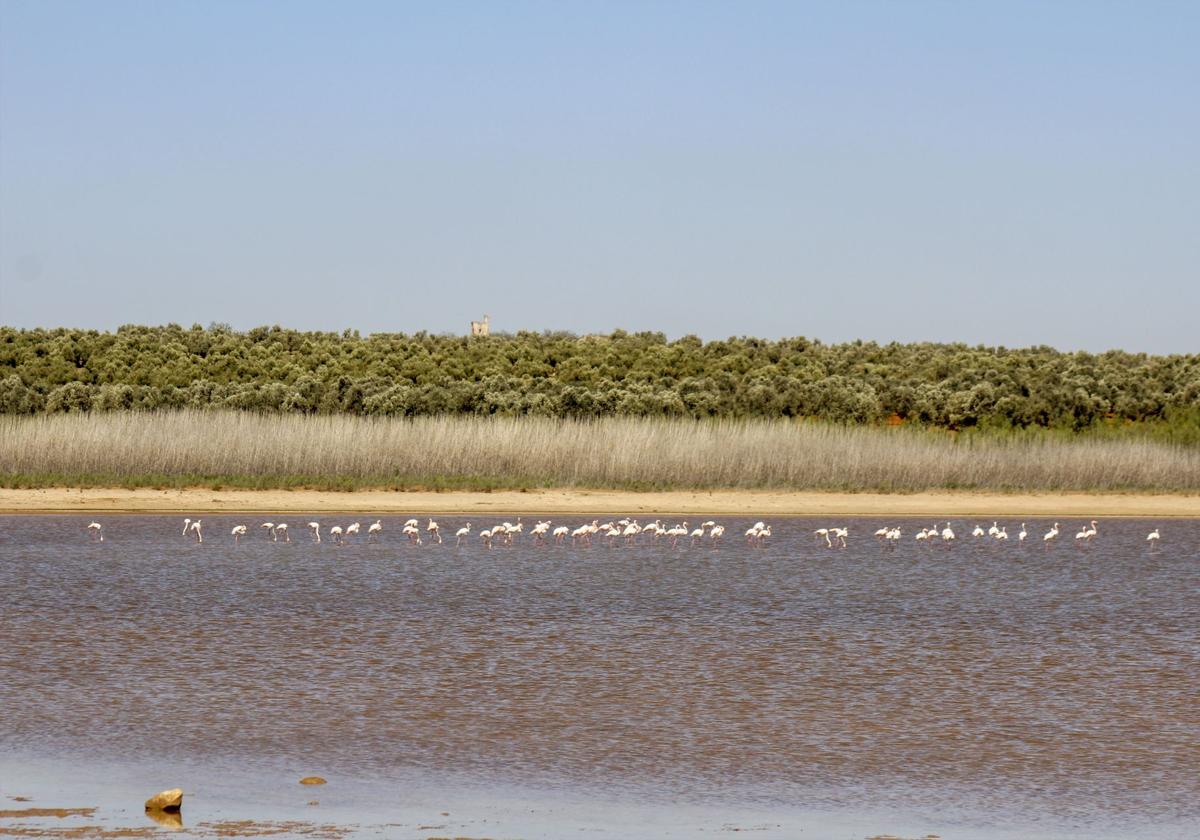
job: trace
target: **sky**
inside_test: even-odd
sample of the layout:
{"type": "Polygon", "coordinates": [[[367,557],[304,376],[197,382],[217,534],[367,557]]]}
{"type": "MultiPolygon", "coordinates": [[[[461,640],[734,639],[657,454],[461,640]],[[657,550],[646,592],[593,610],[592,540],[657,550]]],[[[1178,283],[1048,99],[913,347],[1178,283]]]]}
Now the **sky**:
{"type": "Polygon", "coordinates": [[[122,324],[280,325],[302,329],[462,333],[486,312],[494,330],[661,331],[671,337],[802,336],[828,341],[943,341],[1097,351],[1200,352],[1200,2],[700,2],[404,2],[0,0],[0,325],[114,328],[122,324]]]}

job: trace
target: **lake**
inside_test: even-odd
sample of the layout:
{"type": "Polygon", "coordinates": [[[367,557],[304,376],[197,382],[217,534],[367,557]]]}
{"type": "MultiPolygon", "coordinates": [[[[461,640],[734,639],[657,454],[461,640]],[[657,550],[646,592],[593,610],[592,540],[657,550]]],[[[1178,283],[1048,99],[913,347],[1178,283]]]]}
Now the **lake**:
{"type": "MultiPolygon", "coordinates": [[[[349,545],[333,544],[327,529],[357,517],[288,516],[292,542],[272,542],[260,516],[203,516],[204,543],[182,537],[182,516],[103,516],[103,542],[92,542],[82,516],[0,516],[0,793],[59,807],[100,806],[92,825],[144,825],[140,802],[166,786],[197,792],[183,820],[200,835],[223,819],[261,817],[367,836],[558,836],[583,830],[613,836],[692,836],[701,831],[757,830],[755,836],[859,837],[906,832],[961,837],[1195,837],[1200,821],[1200,521],[1106,520],[1086,547],[1071,539],[1084,522],[1062,522],[1062,536],[1047,550],[1040,540],[1051,521],[1026,519],[1031,539],[1018,546],[1019,521],[1006,520],[1008,543],[968,534],[986,519],[954,520],[955,546],[913,540],[929,519],[779,518],[761,547],[740,536],[752,522],[718,516],[729,532],[719,545],[640,538],[636,544],[536,545],[527,532],[513,545],[453,544],[464,517],[438,516],[444,543],[412,545],[400,534],[404,517],[383,517],[379,543],[362,536],[349,545]],[[847,547],[830,549],[812,531],[834,524],[850,528],[847,547]],[[881,525],[899,525],[904,535],[889,549],[871,535],[881,525]],[[299,776],[326,776],[324,788],[300,789],[299,776]],[[313,543],[304,524],[322,520],[322,543],[313,543]],[[1146,534],[1161,525],[1161,546],[1147,547],[1146,534]],[[239,545],[229,533],[236,523],[249,526],[239,545]]],[[[574,528],[593,516],[555,520],[574,528]]]]}

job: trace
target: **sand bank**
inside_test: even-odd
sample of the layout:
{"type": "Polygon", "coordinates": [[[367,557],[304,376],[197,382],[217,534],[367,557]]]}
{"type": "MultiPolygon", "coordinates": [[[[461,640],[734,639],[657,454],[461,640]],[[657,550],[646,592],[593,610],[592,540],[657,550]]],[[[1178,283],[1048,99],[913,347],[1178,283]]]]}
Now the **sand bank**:
{"type": "Polygon", "coordinates": [[[80,489],[54,488],[46,489],[0,489],[0,513],[121,513],[320,512],[349,511],[365,513],[584,513],[645,515],[662,513],[770,516],[789,515],[822,515],[965,516],[972,515],[1200,517],[1200,496],[1136,494],[1030,493],[1015,494],[936,492],[905,494],[744,491],[696,491],[638,492],[566,489],[492,492],[453,492],[228,490],[80,489]]]}

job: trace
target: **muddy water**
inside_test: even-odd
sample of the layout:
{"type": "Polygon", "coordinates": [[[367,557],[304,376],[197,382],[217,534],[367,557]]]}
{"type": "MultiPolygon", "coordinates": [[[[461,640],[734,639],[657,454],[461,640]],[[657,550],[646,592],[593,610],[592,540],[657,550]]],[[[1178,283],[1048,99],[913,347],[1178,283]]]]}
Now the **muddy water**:
{"type": "MultiPolygon", "coordinates": [[[[811,535],[824,521],[776,520],[768,544],[753,548],[734,535],[717,547],[644,541],[636,545],[535,546],[528,536],[512,547],[409,545],[400,535],[401,519],[385,519],[380,543],[314,544],[293,516],[291,543],[271,542],[250,517],[206,517],[204,544],[184,540],[176,517],[105,517],[103,543],[88,542],[85,518],[0,516],[0,750],[15,755],[145,758],[242,766],[289,764],[379,780],[421,775],[689,802],[818,807],[833,812],[895,808],[924,815],[940,825],[1112,827],[1196,824],[1200,807],[1200,522],[1165,522],[1160,550],[1147,550],[1144,536],[1159,522],[1103,521],[1091,546],[1075,547],[1073,522],[1049,551],[1040,542],[1049,522],[1028,520],[1030,545],[971,539],[973,520],[954,522],[959,537],[952,551],[917,543],[911,535],[928,521],[899,521],[905,537],[890,551],[869,536],[883,522],[854,518],[848,548],[830,550],[811,535]],[[238,522],[252,526],[239,546],[228,533],[238,522]]],[[[441,531],[449,535],[464,522],[445,516],[441,531]]],[[[731,536],[751,524],[729,519],[731,536]]]]}

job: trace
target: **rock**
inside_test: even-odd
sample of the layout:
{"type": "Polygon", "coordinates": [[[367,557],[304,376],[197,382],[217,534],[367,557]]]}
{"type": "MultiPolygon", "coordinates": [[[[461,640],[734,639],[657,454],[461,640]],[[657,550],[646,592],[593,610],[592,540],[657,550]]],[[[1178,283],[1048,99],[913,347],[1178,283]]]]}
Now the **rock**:
{"type": "Polygon", "coordinates": [[[159,793],[145,802],[145,810],[150,811],[160,810],[163,811],[179,811],[182,805],[183,789],[171,789],[159,793]]]}
{"type": "Polygon", "coordinates": [[[299,783],[303,785],[322,785],[327,783],[325,779],[318,776],[309,776],[301,779],[299,783]]]}

